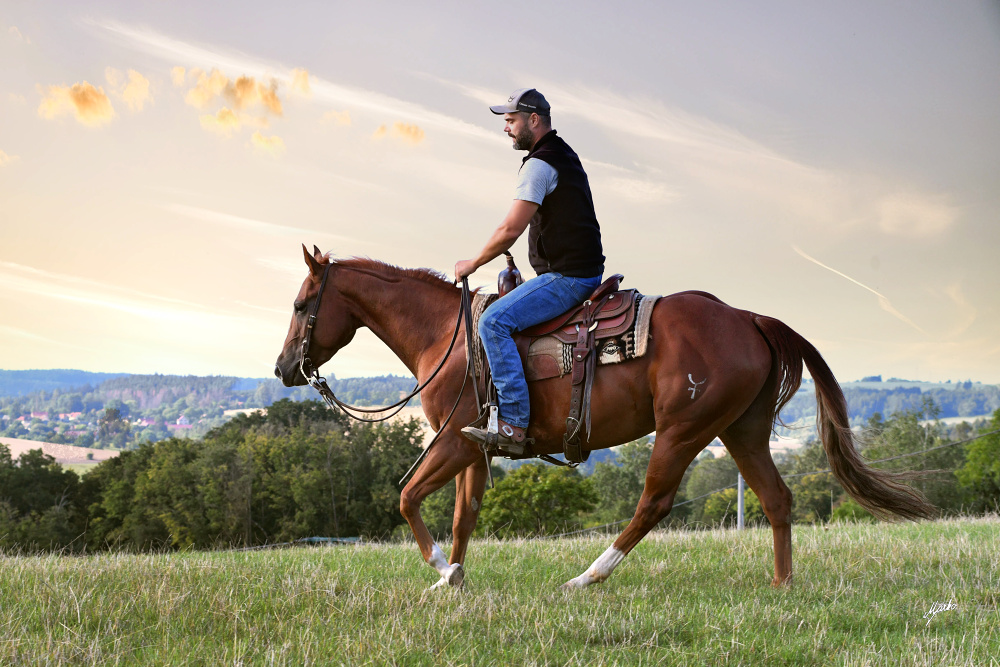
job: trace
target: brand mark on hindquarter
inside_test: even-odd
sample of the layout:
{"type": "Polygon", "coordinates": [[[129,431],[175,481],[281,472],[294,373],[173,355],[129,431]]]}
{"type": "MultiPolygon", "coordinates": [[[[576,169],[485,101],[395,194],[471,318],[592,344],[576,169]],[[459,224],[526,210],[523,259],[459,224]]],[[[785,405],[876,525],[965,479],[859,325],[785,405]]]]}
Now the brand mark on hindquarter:
{"type": "Polygon", "coordinates": [[[688,377],[689,382],[693,385],[687,389],[691,392],[691,399],[694,400],[696,396],[699,387],[707,381],[707,377],[701,381],[695,381],[691,374],[689,372],[688,377]]]}

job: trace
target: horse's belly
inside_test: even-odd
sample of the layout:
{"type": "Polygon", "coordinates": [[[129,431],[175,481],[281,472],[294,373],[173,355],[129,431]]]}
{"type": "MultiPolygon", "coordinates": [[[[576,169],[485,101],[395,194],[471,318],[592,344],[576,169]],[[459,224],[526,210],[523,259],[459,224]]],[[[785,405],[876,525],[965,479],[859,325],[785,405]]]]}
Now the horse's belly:
{"type": "MultiPolygon", "coordinates": [[[[652,396],[647,378],[648,362],[643,358],[623,363],[599,367],[592,391],[591,408],[592,432],[586,449],[603,449],[630,441],[652,432],[655,426],[652,396]]],[[[530,383],[531,405],[530,436],[537,440],[534,448],[537,453],[555,453],[563,451],[562,438],[566,430],[566,420],[569,413],[572,387],[569,376],[530,383]]]]}

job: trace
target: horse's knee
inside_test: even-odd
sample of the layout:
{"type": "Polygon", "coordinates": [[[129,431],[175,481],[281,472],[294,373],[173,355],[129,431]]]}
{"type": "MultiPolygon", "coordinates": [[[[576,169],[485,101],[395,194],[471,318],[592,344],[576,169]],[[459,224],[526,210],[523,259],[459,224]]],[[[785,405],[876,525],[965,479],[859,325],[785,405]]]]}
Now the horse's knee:
{"type": "Polygon", "coordinates": [[[400,493],[400,512],[403,517],[409,521],[414,518],[419,517],[419,510],[422,499],[417,494],[414,490],[406,488],[400,493]]]}
{"type": "Polygon", "coordinates": [[[634,519],[644,524],[648,523],[653,526],[668,515],[672,508],[675,495],[674,493],[668,493],[661,496],[643,496],[640,500],[636,510],[634,519]]]}

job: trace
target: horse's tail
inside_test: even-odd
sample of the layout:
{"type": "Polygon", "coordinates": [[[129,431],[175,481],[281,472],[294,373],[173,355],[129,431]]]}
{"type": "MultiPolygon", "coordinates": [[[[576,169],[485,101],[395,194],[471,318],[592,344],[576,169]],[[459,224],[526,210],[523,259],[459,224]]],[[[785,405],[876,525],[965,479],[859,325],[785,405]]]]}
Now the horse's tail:
{"type": "Polygon", "coordinates": [[[917,491],[901,482],[920,476],[914,473],[894,473],[869,467],[857,450],[849,423],[846,399],[831,370],[813,345],[781,321],[766,316],[754,315],[753,322],[769,343],[775,355],[773,372],[777,372],[780,381],[775,404],[774,418],[797,391],[801,381],[803,359],[810,372],[816,386],[818,431],[834,476],[851,497],[871,513],[883,519],[901,518],[913,520],[933,517],[938,512],[917,491]]]}

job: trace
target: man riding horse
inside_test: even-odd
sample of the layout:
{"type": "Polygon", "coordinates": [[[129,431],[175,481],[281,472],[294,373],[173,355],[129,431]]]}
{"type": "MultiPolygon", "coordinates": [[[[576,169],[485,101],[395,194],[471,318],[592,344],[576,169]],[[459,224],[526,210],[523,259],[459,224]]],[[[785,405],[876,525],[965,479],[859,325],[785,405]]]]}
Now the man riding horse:
{"type": "MultiPolygon", "coordinates": [[[[529,393],[522,365],[512,334],[551,319],[582,303],[602,282],[604,262],[600,231],[587,176],[577,155],[552,127],[550,105],[536,89],[520,89],[513,92],[505,104],[489,107],[493,113],[504,116],[506,133],[511,137],[514,149],[528,151],[519,171],[513,204],[504,219],[475,259],[462,260],[455,264],[455,277],[460,280],[509,249],[525,230],[529,229],[529,261],[537,275],[493,303],[479,320],[479,331],[497,391],[499,407],[497,444],[502,451],[517,455],[523,452],[530,416],[529,393]]],[[[487,441],[487,428],[466,427],[461,430],[470,439],[481,444],[487,441]]]]}

